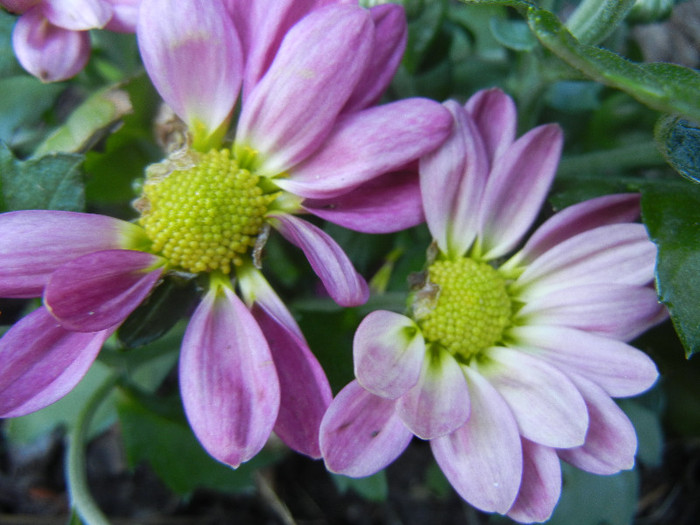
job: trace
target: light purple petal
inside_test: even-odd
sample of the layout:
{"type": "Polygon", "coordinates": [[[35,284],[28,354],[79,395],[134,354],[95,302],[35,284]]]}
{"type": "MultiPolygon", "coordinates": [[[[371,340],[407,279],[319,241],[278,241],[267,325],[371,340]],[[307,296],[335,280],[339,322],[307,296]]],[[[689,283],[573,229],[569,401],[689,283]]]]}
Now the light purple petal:
{"type": "Polygon", "coordinates": [[[134,33],[137,27],[139,7],[142,0],[106,0],[111,4],[113,13],[112,17],[105,28],[111,31],[126,33],[134,33]]]}
{"type": "Polygon", "coordinates": [[[615,474],[621,470],[631,469],[634,465],[634,458],[637,448],[637,439],[633,425],[622,410],[617,405],[602,389],[593,383],[582,378],[572,375],[572,379],[586,400],[590,418],[589,429],[584,446],[559,451],[559,457],[580,469],[596,474],[605,475],[615,474]]]}
{"type": "Polygon", "coordinates": [[[319,228],[305,221],[288,214],[280,213],[268,214],[273,226],[289,241],[303,250],[314,271],[320,278],[330,296],[341,306],[356,306],[365,303],[369,296],[369,289],[366,282],[355,270],[347,256],[334,240],[319,228]]]}
{"type": "Polygon", "coordinates": [[[15,25],[12,35],[13,47],[18,60],[24,69],[44,82],[53,82],[65,80],[75,75],[82,70],[88,60],[90,52],[90,39],[88,33],[68,30],[50,24],[44,17],[39,5],[23,14],[15,25]]]}
{"type": "Polygon", "coordinates": [[[371,475],[384,468],[396,459],[407,447],[413,436],[394,412],[394,402],[374,395],[364,389],[354,380],[342,390],[332,402],[321,423],[320,436],[321,449],[327,470],[353,477],[362,477],[371,475]]]}
{"type": "Polygon", "coordinates": [[[0,0],[0,6],[4,7],[9,11],[13,13],[23,13],[42,1],[43,0],[0,0]]]}
{"type": "Polygon", "coordinates": [[[327,199],[307,199],[302,204],[307,211],[328,221],[356,231],[367,233],[390,233],[403,230],[421,224],[425,220],[423,211],[417,169],[406,169],[379,176],[342,195],[327,199]]]}
{"type": "Polygon", "coordinates": [[[515,139],[517,123],[517,113],[515,104],[511,98],[500,90],[495,89],[482,90],[473,95],[465,104],[465,108],[474,121],[482,137],[489,161],[489,167],[493,165],[493,161],[507,151],[515,139]]]}
{"type": "Polygon", "coordinates": [[[585,402],[572,382],[560,371],[546,362],[514,349],[495,347],[488,350],[489,361],[483,365],[479,365],[479,369],[509,405],[518,424],[521,436],[542,445],[560,448],[580,446],[584,441],[588,424],[588,416],[585,402]]]}
{"type": "Polygon", "coordinates": [[[531,130],[516,141],[497,160],[491,170],[480,212],[479,220],[482,251],[485,258],[492,259],[503,255],[513,249],[530,227],[538,214],[553,180],[559,160],[563,141],[561,129],[556,125],[544,125],[531,130]]]}
{"type": "Polygon", "coordinates": [[[256,321],[241,301],[227,287],[217,287],[206,294],[191,319],[183,339],[179,367],[180,387],[186,415],[195,434],[208,453],[221,462],[236,467],[256,455],[265,444],[277,419],[280,400],[280,390],[274,363],[264,336],[256,321]]]}
{"type": "Polygon", "coordinates": [[[583,285],[615,283],[621,285],[643,286],[649,284],[653,279],[657,248],[649,239],[643,225],[627,223],[604,226],[584,232],[566,240],[543,254],[530,264],[512,286],[513,293],[524,302],[532,298],[548,294],[559,289],[583,285]]]}
{"type": "Polygon", "coordinates": [[[557,290],[545,295],[531,299],[517,312],[518,325],[550,325],[565,326],[625,341],[629,341],[668,316],[665,307],[658,302],[656,292],[649,287],[621,285],[607,283],[576,286],[557,290]]]}
{"type": "Polygon", "coordinates": [[[454,357],[444,350],[431,350],[426,353],[420,376],[416,385],[398,400],[396,408],[398,414],[409,429],[418,437],[427,440],[446,435],[456,430],[466,422],[470,415],[469,390],[462,369],[454,357]]]}
{"type": "Polygon", "coordinates": [[[324,371],[309,348],[305,340],[297,335],[298,330],[290,331],[262,308],[255,307],[252,311],[267,341],[277,372],[280,390],[280,408],[274,428],[275,432],[290,448],[314,458],[321,458],[319,444],[319,430],[322,418],[332,399],[332,392],[324,371]]]}
{"type": "Polygon", "coordinates": [[[102,0],[43,0],[41,6],[42,12],[51,24],[69,30],[79,31],[97,28],[102,28],[112,16],[111,4],[102,0]]]}
{"type": "Polygon", "coordinates": [[[53,403],[65,395],[77,385],[92,364],[104,342],[113,333],[113,329],[92,333],[71,332],[63,328],[42,306],[14,325],[0,340],[0,416],[4,418],[21,416],[41,409],[53,403]]]}
{"type": "Polygon", "coordinates": [[[419,328],[410,318],[393,312],[385,311],[374,311],[365,317],[356,330],[353,343],[353,356],[355,376],[360,384],[373,394],[390,399],[395,399],[406,393],[418,382],[424,361],[425,343],[419,328]]]}
{"type": "Polygon", "coordinates": [[[161,258],[145,252],[126,250],[107,250],[82,256],[63,265],[52,274],[47,284],[44,294],[44,302],[49,310],[59,321],[64,328],[82,332],[93,332],[106,329],[120,323],[146,298],[160,278],[163,271],[161,258]]]}
{"type": "Polygon", "coordinates": [[[270,68],[248,97],[241,112],[236,139],[237,146],[250,147],[260,153],[262,161],[259,171],[273,176],[285,171],[311,154],[332,129],[337,116],[348,99],[364,70],[371,51],[374,30],[369,12],[358,7],[348,6],[331,6],[313,12],[304,18],[287,33],[270,68]]]}
{"type": "Polygon", "coordinates": [[[235,104],[242,80],[243,58],[239,41],[232,21],[221,2],[179,2],[176,9],[170,0],[142,0],[137,29],[139,47],[145,67],[154,85],[164,100],[192,130],[201,130],[210,135],[227,120],[235,104]]]}
{"type": "Polygon", "coordinates": [[[549,519],[558,501],[561,492],[562,480],[560,463],[555,450],[523,439],[523,478],[517,499],[507,514],[511,518],[522,523],[543,522],[549,519]]]}
{"type": "Polygon", "coordinates": [[[430,441],[432,450],[439,466],[457,492],[468,502],[483,511],[505,513],[512,505],[518,493],[523,471],[522,447],[517,425],[506,402],[486,380],[468,367],[464,367],[468,382],[471,402],[471,416],[467,423],[451,434],[430,441]]]}
{"type": "Polygon", "coordinates": [[[40,297],[50,274],[60,266],[80,256],[96,251],[125,248],[145,235],[137,225],[106,216],[62,211],[33,210],[0,213],[0,261],[0,297],[40,297]]]}
{"type": "Polygon", "coordinates": [[[480,133],[474,122],[460,105],[453,101],[446,101],[445,106],[452,114],[454,123],[451,136],[436,150],[422,157],[419,166],[421,191],[427,223],[433,237],[443,253],[460,256],[469,248],[477,233],[478,210],[481,202],[488,172],[488,159],[480,133]]]}
{"type": "Polygon", "coordinates": [[[639,394],[653,385],[658,376],[655,364],[646,354],[622,342],[570,328],[550,326],[523,326],[510,329],[508,335],[516,344],[539,358],[546,360],[568,374],[574,373],[581,375],[602,387],[611,397],[622,397],[639,394]]]}

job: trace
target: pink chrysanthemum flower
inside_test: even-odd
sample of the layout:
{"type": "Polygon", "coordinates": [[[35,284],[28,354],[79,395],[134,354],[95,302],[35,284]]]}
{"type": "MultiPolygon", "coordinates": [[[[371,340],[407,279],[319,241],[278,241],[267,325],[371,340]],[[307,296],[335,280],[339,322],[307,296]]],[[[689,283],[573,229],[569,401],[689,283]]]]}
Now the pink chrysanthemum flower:
{"type": "Polygon", "coordinates": [[[45,82],[51,82],[65,80],[75,75],[83,69],[90,55],[90,38],[88,30],[103,28],[119,32],[134,32],[140,0],[0,0],[0,5],[13,12],[22,14],[15,26],[12,37],[13,45],[17,58],[24,69],[45,82]]]}
{"type": "Polygon", "coordinates": [[[20,416],[52,403],[75,386],[95,358],[103,342],[169,272],[201,274],[208,287],[185,332],[179,364],[181,391],[186,414],[197,437],[212,456],[234,467],[259,452],[273,429],[292,449],[319,458],[318,427],[332,396],[328,382],[293,318],[260,272],[260,252],[271,226],[304,251],[332,298],[344,306],[366,301],[369,289],[338,245],[318,227],[294,216],[312,209],[304,197],[315,197],[322,215],[360,229],[388,231],[421,221],[422,213],[407,214],[390,192],[407,195],[407,209],[420,202],[417,177],[402,177],[403,167],[439,145],[449,133],[451,115],[439,104],[421,98],[370,108],[390,79],[373,73],[396,67],[403,48],[406,21],[397,5],[370,10],[335,3],[315,10],[315,2],[279,2],[286,15],[260,27],[260,35],[250,30],[268,2],[252,2],[236,11],[237,28],[222,2],[179,2],[175,10],[169,0],[143,0],[137,32],[146,68],[164,99],[187,125],[188,146],[148,169],[142,196],[136,204],[142,215],[135,224],[98,215],[53,211],[20,211],[0,215],[0,297],[43,297],[44,305],[14,326],[0,341],[0,417],[20,416]],[[223,148],[222,139],[244,76],[249,79],[234,143],[223,148]],[[337,209],[326,210],[328,200],[343,204],[337,209]],[[236,284],[243,300],[233,291],[236,284]]]}
{"type": "Polygon", "coordinates": [[[638,195],[613,195],[590,200],[563,210],[541,225],[518,252],[504,260],[519,244],[537,216],[554,175],[563,139],[557,125],[538,126],[515,141],[516,116],[513,101],[497,89],[478,93],[463,107],[452,101],[445,104],[455,117],[452,135],[439,149],[420,160],[420,177],[425,213],[434,242],[426,269],[412,296],[408,316],[388,311],[374,311],[361,322],[354,339],[355,380],[342,390],[332,403],[321,424],[321,447],[328,469],[354,477],[369,475],[387,466],[404,450],[414,435],[429,441],[435,458],[451,484],[465,500],[484,511],[505,513],[521,522],[546,521],[557,502],[561,486],[560,458],[592,473],[609,474],[633,467],[637,439],[632,425],[610,397],[634,396],[650,387],[658,377],[655,365],[646,355],[625,343],[666,316],[651,286],[656,252],[642,225],[630,222],[638,215],[638,195]]]}

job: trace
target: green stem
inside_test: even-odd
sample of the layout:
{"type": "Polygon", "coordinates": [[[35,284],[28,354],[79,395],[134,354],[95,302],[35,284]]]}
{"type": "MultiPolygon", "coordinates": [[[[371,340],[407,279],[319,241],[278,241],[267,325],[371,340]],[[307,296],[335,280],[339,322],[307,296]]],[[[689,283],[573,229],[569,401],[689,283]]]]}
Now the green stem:
{"type": "Polygon", "coordinates": [[[84,522],[90,525],[109,525],[109,521],[99,508],[89,491],[85,461],[85,450],[89,426],[98,408],[111,392],[118,379],[119,374],[111,374],[95,392],[79,414],[74,426],[68,436],[67,467],[67,480],[72,508],[76,510],[84,522]]]}
{"type": "Polygon", "coordinates": [[[582,173],[592,174],[609,172],[618,169],[626,169],[664,165],[665,161],[658,150],[655,142],[651,141],[617,148],[571,156],[562,159],[559,168],[559,176],[565,177],[578,175],[582,173]]]}

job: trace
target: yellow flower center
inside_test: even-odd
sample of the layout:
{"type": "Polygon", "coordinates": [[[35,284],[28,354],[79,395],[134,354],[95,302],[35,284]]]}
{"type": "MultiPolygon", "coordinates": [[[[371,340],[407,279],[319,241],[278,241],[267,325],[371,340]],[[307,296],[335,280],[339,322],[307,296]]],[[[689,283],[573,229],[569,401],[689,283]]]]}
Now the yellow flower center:
{"type": "Polygon", "coordinates": [[[189,152],[149,168],[143,190],[143,198],[136,204],[142,211],[140,224],[152,242],[152,251],[165,257],[173,266],[193,273],[218,271],[229,274],[233,267],[243,264],[242,256],[252,248],[264,225],[264,217],[270,203],[276,198],[276,194],[265,194],[259,185],[260,177],[241,167],[227,148],[201,154],[189,152]]]}
{"type": "Polygon", "coordinates": [[[439,344],[457,357],[468,360],[501,340],[503,332],[510,322],[511,316],[511,301],[506,289],[506,282],[490,265],[467,258],[461,258],[457,260],[439,260],[429,266],[425,285],[415,296],[413,306],[414,315],[427,342],[439,344]]]}

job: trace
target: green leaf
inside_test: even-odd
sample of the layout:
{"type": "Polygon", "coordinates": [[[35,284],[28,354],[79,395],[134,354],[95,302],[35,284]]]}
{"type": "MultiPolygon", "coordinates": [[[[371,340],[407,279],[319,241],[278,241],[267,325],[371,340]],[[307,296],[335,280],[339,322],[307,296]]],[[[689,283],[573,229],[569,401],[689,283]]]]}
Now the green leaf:
{"type": "Polygon", "coordinates": [[[624,19],[637,0],[583,0],[568,18],[566,24],[571,33],[583,43],[596,44],[608,37],[624,19]]]}
{"type": "Polygon", "coordinates": [[[689,184],[665,188],[658,185],[643,191],[642,206],[642,214],[651,238],[656,243],[658,250],[656,277],[660,299],[669,309],[672,321],[689,357],[700,350],[700,286],[697,279],[700,274],[700,231],[697,226],[700,222],[700,186],[689,184]]]}
{"type": "Polygon", "coordinates": [[[80,167],[84,156],[75,154],[56,154],[23,161],[17,160],[6,144],[0,143],[0,175],[2,194],[6,210],[39,209],[82,211],[84,207],[84,187],[80,167]]]}
{"type": "Polygon", "coordinates": [[[375,474],[364,478],[352,478],[336,474],[330,474],[340,494],[352,490],[367,500],[379,502],[385,501],[388,495],[388,486],[385,471],[383,470],[375,474]]]}
{"type": "Polygon", "coordinates": [[[17,17],[0,10],[0,78],[5,78],[23,71],[15,57],[11,36],[17,17]]]}
{"type": "Polygon", "coordinates": [[[527,24],[522,21],[498,18],[490,18],[489,25],[493,37],[504,47],[517,51],[530,51],[537,45],[537,41],[534,37],[527,24]]]}
{"type": "Polygon", "coordinates": [[[687,120],[672,116],[668,116],[659,120],[655,130],[655,135],[660,150],[669,164],[682,176],[694,182],[700,182],[700,127],[693,125],[687,120]]]}

